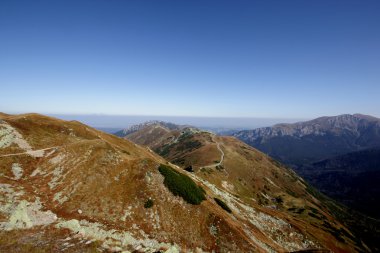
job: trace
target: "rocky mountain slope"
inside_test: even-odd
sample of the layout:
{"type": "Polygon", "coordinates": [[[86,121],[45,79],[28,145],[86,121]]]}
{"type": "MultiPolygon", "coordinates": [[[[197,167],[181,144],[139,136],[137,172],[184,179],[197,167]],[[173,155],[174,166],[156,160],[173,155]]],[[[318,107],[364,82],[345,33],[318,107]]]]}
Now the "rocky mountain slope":
{"type": "MultiPolygon", "coordinates": [[[[75,121],[64,121],[35,114],[15,115],[1,114],[0,121],[0,252],[98,252],[102,251],[161,252],[283,252],[311,249],[329,249],[335,252],[354,252],[360,250],[368,250],[359,238],[343,224],[336,220],[320,201],[311,195],[306,184],[292,173],[260,153],[244,146],[252,161],[258,160],[250,173],[240,180],[240,186],[229,178],[242,176],[233,172],[229,161],[234,158],[228,149],[228,140],[220,140],[219,149],[226,153],[225,161],[220,164],[227,167],[220,171],[212,167],[205,167],[206,171],[194,174],[169,163],[149,149],[120,138],[101,132],[75,121]],[[285,195],[280,178],[292,181],[294,187],[285,195]],[[261,204],[257,193],[239,194],[245,189],[263,188],[261,204]],[[259,168],[260,163],[266,170],[259,168]],[[263,180],[258,180],[260,173],[263,180]]],[[[237,171],[242,170],[248,165],[243,162],[237,171]]],[[[234,145],[245,145],[231,138],[234,145]]]]}
{"type": "Polygon", "coordinates": [[[333,117],[322,117],[309,121],[292,124],[280,124],[270,127],[260,128],[252,130],[245,130],[234,134],[234,136],[267,154],[289,165],[296,166],[314,162],[334,156],[373,147],[380,146],[380,119],[369,116],[358,114],[351,115],[347,114],[333,117]]]}
{"type": "MultiPolygon", "coordinates": [[[[347,249],[331,249],[332,245],[337,245],[341,242],[346,245],[351,244],[346,236],[344,231],[333,227],[340,222],[335,219],[337,213],[348,213],[344,209],[317,193],[291,170],[283,166],[262,153],[233,137],[217,136],[209,132],[202,131],[195,128],[183,128],[179,130],[166,129],[161,136],[157,132],[160,126],[151,125],[124,137],[139,144],[143,144],[183,169],[189,171],[207,185],[218,190],[223,190],[255,209],[272,214],[277,217],[284,217],[300,228],[316,237],[318,241],[325,241],[324,247],[337,251],[351,251],[347,249]]],[[[360,245],[358,238],[355,244],[360,245]]]]}
{"type": "Polygon", "coordinates": [[[374,148],[354,152],[338,156],[298,168],[299,173],[324,193],[355,209],[367,214],[373,217],[380,218],[380,205],[379,201],[380,191],[380,148],[374,148]]]}

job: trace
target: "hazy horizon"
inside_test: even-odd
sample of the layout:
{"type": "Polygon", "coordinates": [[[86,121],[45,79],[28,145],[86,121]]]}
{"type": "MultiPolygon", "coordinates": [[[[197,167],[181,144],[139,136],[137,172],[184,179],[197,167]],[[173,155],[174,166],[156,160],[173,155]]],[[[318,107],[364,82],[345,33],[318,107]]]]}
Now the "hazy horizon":
{"type": "Polygon", "coordinates": [[[183,125],[189,125],[202,128],[214,128],[237,129],[248,129],[260,127],[271,126],[278,123],[292,123],[306,120],[308,119],[295,119],[277,118],[231,117],[206,117],[184,116],[168,116],[146,115],[117,115],[83,114],[47,114],[47,115],[65,120],[76,120],[88,125],[98,128],[111,128],[120,129],[128,127],[132,125],[138,124],[153,120],[158,120],[183,125]]]}
{"type": "MultiPolygon", "coordinates": [[[[100,129],[122,129],[137,124],[143,123],[148,121],[157,120],[182,125],[189,125],[205,129],[213,128],[228,129],[251,129],[263,127],[269,127],[276,124],[287,123],[293,123],[307,121],[321,117],[325,117],[338,116],[343,114],[335,115],[321,115],[317,117],[303,118],[286,118],[252,117],[217,117],[195,116],[182,116],[160,115],[122,115],[100,114],[60,114],[50,113],[28,112],[11,112],[1,111],[4,113],[12,114],[37,113],[65,120],[76,120],[93,127],[100,129]]],[[[377,117],[378,116],[365,114],[365,115],[377,117]]],[[[351,113],[343,113],[347,115],[351,113]]],[[[364,113],[356,112],[360,114],[364,113]]]]}

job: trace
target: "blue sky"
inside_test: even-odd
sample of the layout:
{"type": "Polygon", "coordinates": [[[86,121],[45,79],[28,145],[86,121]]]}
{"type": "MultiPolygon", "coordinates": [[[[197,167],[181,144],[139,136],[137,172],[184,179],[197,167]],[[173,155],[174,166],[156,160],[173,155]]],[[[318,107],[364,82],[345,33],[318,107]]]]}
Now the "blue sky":
{"type": "Polygon", "coordinates": [[[363,113],[380,117],[380,1],[332,1],[328,0],[292,1],[123,1],[119,0],[59,1],[32,1],[2,0],[0,4],[0,84],[1,90],[0,111],[11,113],[20,112],[34,112],[54,114],[166,115],[183,116],[248,117],[283,118],[311,118],[324,115],[334,115],[346,113],[363,113]]]}

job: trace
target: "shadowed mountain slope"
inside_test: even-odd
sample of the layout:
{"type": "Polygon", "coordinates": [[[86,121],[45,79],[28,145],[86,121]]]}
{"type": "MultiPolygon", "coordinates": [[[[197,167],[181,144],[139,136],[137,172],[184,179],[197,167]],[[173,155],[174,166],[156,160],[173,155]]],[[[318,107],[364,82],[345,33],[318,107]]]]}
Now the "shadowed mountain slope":
{"type": "Polygon", "coordinates": [[[299,173],[324,193],[340,201],[348,206],[367,214],[373,217],[380,218],[380,205],[379,201],[380,191],[380,148],[373,148],[350,153],[344,155],[338,156],[298,168],[299,173]]]}

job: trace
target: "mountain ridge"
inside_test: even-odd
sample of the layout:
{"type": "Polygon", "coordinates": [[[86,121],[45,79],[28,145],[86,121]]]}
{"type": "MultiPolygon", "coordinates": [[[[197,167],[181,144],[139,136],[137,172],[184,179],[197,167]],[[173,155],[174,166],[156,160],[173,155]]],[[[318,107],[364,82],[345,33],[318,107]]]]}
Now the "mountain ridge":
{"type": "MultiPolygon", "coordinates": [[[[372,116],[360,114],[344,114],[336,116],[325,116],[317,118],[312,120],[293,123],[280,123],[270,127],[257,128],[251,132],[256,130],[270,136],[281,135],[296,135],[298,138],[311,133],[316,134],[322,134],[324,133],[319,131],[332,131],[340,129],[346,129],[355,132],[361,122],[365,120],[371,122],[380,123],[380,119],[372,116]]],[[[240,132],[251,131],[249,130],[244,130],[240,132]]]]}
{"type": "Polygon", "coordinates": [[[116,132],[116,133],[113,134],[120,137],[125,137],[126,135],[131,134],[144,128],[148,126],[159,126],[169,130],[180,129],[186,126],[180,126],[172,123],[156,120],[152,120],[150,121],[144,122],[139,124],[133,125],[129,127],[116,132]]]}
{"type": "Polygon", "coordinates": [[[371,116],[359,114],[346,114],[338,116],[322,117],[308,121],[289,124],[278,124],[271,127],[259,128],[252,130],[245,130],[234,134],[234,136],[279,160],[288,164],[295,166],[328,158],[335,155],[338,155],[362,149],[380,146],[380,119],[371,116]]]}

